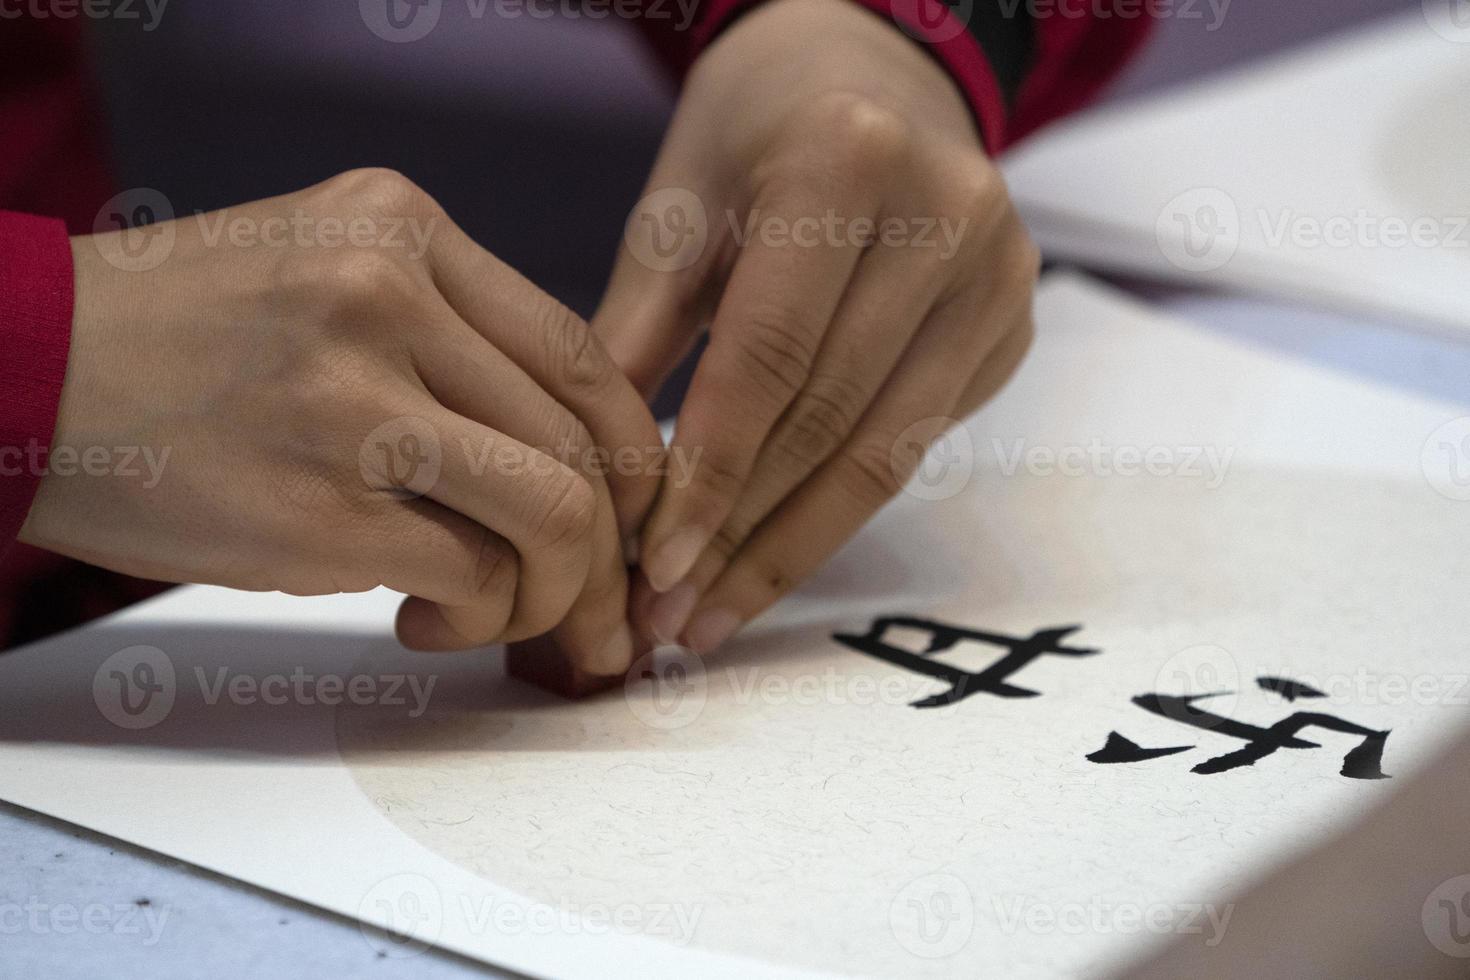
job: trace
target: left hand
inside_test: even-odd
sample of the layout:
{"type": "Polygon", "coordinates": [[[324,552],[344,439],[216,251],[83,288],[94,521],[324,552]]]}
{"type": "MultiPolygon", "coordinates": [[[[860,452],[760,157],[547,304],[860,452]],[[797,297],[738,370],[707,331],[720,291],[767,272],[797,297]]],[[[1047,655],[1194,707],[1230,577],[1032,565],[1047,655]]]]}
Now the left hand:
{"type": "Polygon", "coordinates": [[[952,80],[917,42],[852,0],[770,0],[732,25],[695,65],[638,210],[633,213],[607,294],[593,323],[614,359],[647,396],[655,392],[711,320],[710,337],[679,415],[668,475],[638,544],[643,576],[632,599],[635,624],[647,634],[706,654],[815,570],[903,486],[923,453],[894,453],[898,442],[922,430],[919,449],[990,398],[1016,368],[1028,346],[1038,257],[1010,203],[1002,178],[982,147],[968,106],[952,80]]]}

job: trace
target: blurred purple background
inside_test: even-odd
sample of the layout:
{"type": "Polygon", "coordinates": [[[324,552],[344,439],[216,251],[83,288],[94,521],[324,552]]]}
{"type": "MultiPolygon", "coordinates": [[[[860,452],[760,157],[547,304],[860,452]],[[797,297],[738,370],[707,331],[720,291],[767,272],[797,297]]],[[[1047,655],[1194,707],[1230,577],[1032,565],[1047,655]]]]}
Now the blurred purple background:
{"type": "MultiPolygon", "coordinates": [[[[354,166],[389,166],[403,171],[434,195],[476,239],[583,314],[595,308],[628,210],[636,200],[672,108],[674,88],[653,60],[634,24],[616,19],[543,18],[475,0],[443,0],[441,20],[425,38],[409,43],[389,43],[369,30],[357,3],[313,0],[194,1],[169,4],[151,32],[136,21],[99,21],[95,37],[112,128],[116,167],[123,186],[157,187],[185,214],[293,190],[354,166]]],[[[1337,0],[1332,5],[1233,0],[1224,8],[1196,0],[1196,16],[1161,19],[1152,44],[1114,87],[1111,99],[1131,98],[1371,18],[1418,5],[1418,0],[1337,0]]]]}

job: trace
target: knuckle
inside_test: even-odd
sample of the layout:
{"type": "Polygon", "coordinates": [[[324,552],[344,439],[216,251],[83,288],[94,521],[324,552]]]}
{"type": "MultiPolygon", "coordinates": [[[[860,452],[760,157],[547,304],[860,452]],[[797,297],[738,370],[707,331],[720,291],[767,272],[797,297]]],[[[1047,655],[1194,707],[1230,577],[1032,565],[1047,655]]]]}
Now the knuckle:
{"type": "Polygon", "coordinates": [[[830,456],[852,432],[865,407],[865,393],[859,385],[848,378],[837,375],[816,376],[799,397],[791,415],[789,432],[783,444],[788,452],[799,460],[807,462],[819,462],[830,456]]]}
{"type": "Polygon", "coordinates": [[[571,467],[584,477],[583,465],[588,461],[589,452],[595,444],[592,436],[584,424],[558,404],[553,410],[553,416],[544,429],[548,442],[547,446],[537,448],[563,465],[571,467]]]}
{"type": "Polygon", "coordinates": [[[480,539],[470,562],[466,577],[467,599],[476,600],[509,592],[513,594],[515,582],[518,576],[518,565],[513,551],[491,530],[484,528],[481,532],[480,539]]]}
{"type": "Polygon", "coordinates": [[[728,520],[716,533],[707,547],[716,554],[724,561],[730,560],[739,549],[746,539],[747,534],[728,520]]]}
{"type": "Polygon", "coordinates": [[[1024,230],[1018,228],[1011,251],[1011,269],[1016,281],[1025,285],[1029,292],[1040,275],[1042,256],[1040,249],[1024,230]]]}
{"type": "Polygon", "coordinates": [[[889,442],[877,440],[864,440],[851,447],[843,456],[849,478],[846,484],[859,502],[866,507],[880,506],[899,494],[910,474],[902,471],[895,459],[889,442]]]}
{"type": "Polygon", "coordinates": [[[750,369],[752,375],[770,394],[783,403],[792,398],[805,382],[814,357],[814,344],[809,338],[815,333],[790,306],[764,304],[753,311],[742,328],[738,344],[742,359],[750,369]]]}
{"type": "Polygon", "coordinates": [[[345,172],[327,182],[326,187],[330,193],[350,203],[354,208],[375,214],[397,214],[416,211],[430,200],[429,196],[412,181],[400,172],[387,168],[360,168],[345,172]]]}
{"type": "Polygon", "coordinates": [[[585,425],[570,413],[564,413],[558,435],[560,442],[559,449],[574,459],[581,460],[595,444],[593,437],[585,425]]]}
{"type": "Polygon", "coordinates": [[[560,370],[565,381],[577,387],[596,388],[607,383],[614,367],[586,323],[566,306],[546,295],[535,312],[535,322],[547,346],[550,362],[560,370]]]}
{"type": "Polygon", "coordinates": [[[1020,312],[1014,320],[999,338],[987,356],[987,360],[994,370],[1002,371],[1006,377],[1011,377],[1025,359],[1033,344],[1035,336],[1035,328],[1033,316],[1028,306],[1024,311],[1020,312]]]}
{"type": "Polygon", "coordinates": [[[1009,213],[1009,195],[1003,177],[998,169],[985,158],[968,154],[963,164],[945,170],[945,194],[950,210],[961,216],[966,216],[986,222],[998,221],[1009,213]]]}
{"type": "Polygon", "coordinates": [[[375,352],[364,345],[324,343],[318,345],[290,369],[281,394],[290,411],[281,417],[298,450],[310,452],[313,460],[319,463],[327,444],[337,437],[336,429],[352,419],[367,420],[363,434],[382,421],[403,414],[389,399],[376,397],[373,392],[383,386],[385,371],[375,352]]]}
{"type": "Polygon", "coordinates": [[[911,140],[911,127],[902,115],[864,95],[839,91],[823,97],[816,106],[823,141],[831,150],[840,169],[861,174],[875,175],[890,170],[906,152],[911,140]]]}
{"type": "Polygon", "coordinates": [[[702,495],[727,504],[733,503],[738,497],[744,485],[744,474],[721,454],[706,454],[695,463],[689,478],[702,495]]]}
{"type": "Polygon", "coordinates": [[[596,510],[596,494],[588,483],[565,466],[558,465],[556,474],[542,498],[545,502],[532,526],[530,540],[532,547],[556,549],[572,545],[586,538],[594,523],[596,510]]]}
{"type": "Polygon", "coordinates": [[[374,250],[350,250],[312,257],[294,267],[288,274],[311,292],[313,302],[320,309],[356,320],[367,319],[386,310],[399,309],[413,302],[419,292],[419,283],[409,271],[388,255],[374,250]]]}

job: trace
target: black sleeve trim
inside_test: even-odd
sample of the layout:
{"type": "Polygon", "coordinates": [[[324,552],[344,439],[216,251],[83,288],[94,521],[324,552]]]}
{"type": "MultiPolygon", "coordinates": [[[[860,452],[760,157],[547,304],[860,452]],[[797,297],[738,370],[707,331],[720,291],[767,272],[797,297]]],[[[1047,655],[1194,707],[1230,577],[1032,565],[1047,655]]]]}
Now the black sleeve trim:
{"type": "MultiPolygon", "coordinates": [[[[982,49],[997,80],[1003,98],[1008,108],[1013,106],[1017,92],[1033,60],[1033,24],[1025,0],[972,0],[973,4],[967,23],[968,29],[982,49]]],[[[966,0],[941,0],[958,16],[963,18],[966,0]]]]}

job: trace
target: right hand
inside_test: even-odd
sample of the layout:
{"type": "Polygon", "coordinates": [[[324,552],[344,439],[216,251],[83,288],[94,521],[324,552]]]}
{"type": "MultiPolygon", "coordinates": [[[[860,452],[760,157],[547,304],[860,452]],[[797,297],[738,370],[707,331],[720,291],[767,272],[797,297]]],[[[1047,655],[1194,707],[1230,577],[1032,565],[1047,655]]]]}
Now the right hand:
{"type": "Polygon", "coordinates": [[[460,649],[547,633],[580,668],[600,675],[619,675],[632,661],[622,541],[633,539],[657,492],[661,440],[650,412],[580,319],[467,238],[424,192],[391,171],[353,171],[298,193],[152,227],[75,238],[76,301],[73,337],[50,464],[20,537],[29,543],[128,574],[305,595],[364,591],[383,585],[408,594],[396,622],[401,641],[419,649],[460,649]],[[130,267],[124,236],[171,234],[173,247],[154,269],[130,267]],[[140,447],[131,468],[118,475],[131,447],[140,447]]]}

